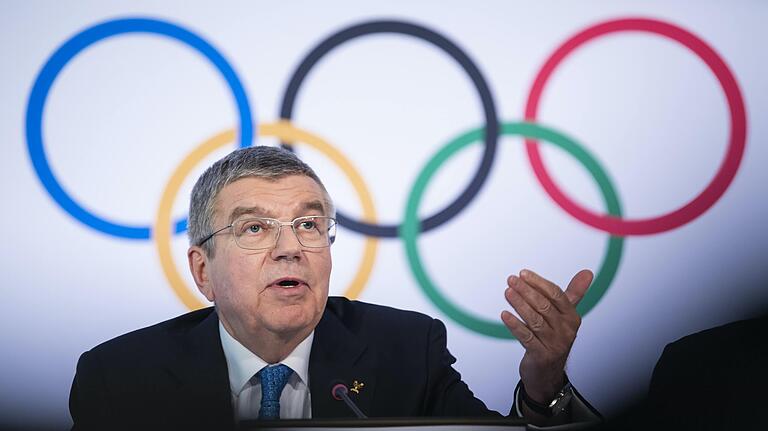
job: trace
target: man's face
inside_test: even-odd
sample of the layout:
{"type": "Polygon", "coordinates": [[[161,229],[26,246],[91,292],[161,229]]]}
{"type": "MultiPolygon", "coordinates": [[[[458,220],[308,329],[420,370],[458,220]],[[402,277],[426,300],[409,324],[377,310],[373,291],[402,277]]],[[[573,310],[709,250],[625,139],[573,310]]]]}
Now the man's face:
{"type": "MultiPolygon", "coordinates": [[[[302,246],[289,226],[283,226],[276,246],[265,250],[245,250],[237,245],[229,229],[215,236],[213,257],[194,256],[190,248],[190,264],[201,292],[210,300],[214,301],[221,321],[231,334],[242,341],[267,331],[287,336],[303,332],[309,333],[321,319],[328,295],[331,261],[330,248],[307,248],[302,246]],[[196,274],[193,259],[204,260],[203,269],[196,274]],[[286,279],[299,282],[292,286],[282,286],[286,279]]],[[[320,186],[309,177],[294,175],[275,180],[269,180],[252,177],[240,179],[226,186],[219,192],[215,204],[213,229],[218,229],[244,217],[269,217],[285,222],[302,216],[315,215],[329,215],[324,193],[320,186]]]]}

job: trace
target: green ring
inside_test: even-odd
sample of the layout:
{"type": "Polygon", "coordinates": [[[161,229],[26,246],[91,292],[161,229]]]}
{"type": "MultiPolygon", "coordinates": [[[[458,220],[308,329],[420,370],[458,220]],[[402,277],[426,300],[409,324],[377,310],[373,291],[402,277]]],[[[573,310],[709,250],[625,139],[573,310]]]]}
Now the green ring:
{"type": "MultiPolygon", "coordinates": [[[[420,223],[418,217],[418,208],[428,183],[440,166],[458,152],[473,143],[484,140],[484,128],[476,128],[455,138],[437,152],[428,162],[419,174],[409,195],[404,218],[399,234],[404,243],[410,267],[421,288],[427,296],[440,310],[457,323],[472,331],[491,337],[506,339],[516,339],[503,323],[474,316],[451,302],[441,294],[426,272],[418,252],[417,239],[420,232],[420,223]]],[[[499,134],[533,138],[554,144],[574,156],[593,176],[599,187],[609,214],[618,217],[622,215],[621,206],[614,188],[606,173],[595,159],[580,145],[570,138],[549,128],[536,124],[520,122],[503,123],[499,134]]],[[[592,285],[577,307],[577,312],[583,317],[598,303],[608,289],[616,274],[623,250],[623,237],[609,236],[606,253],[592,285]]]]}

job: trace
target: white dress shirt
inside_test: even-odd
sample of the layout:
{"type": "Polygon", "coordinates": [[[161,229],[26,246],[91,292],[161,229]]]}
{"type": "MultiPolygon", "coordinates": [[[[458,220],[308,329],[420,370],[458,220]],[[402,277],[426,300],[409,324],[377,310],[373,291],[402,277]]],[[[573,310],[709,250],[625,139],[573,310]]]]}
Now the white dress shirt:
{"type": "MultiPolygon", "coordinates": [[[[236,421],[254,419],[258,418],[262,394],[260,378],[253,376],[269,364],[252,352],[231,336],[219,321],[219,331],[222,345],[227,364],[234,411],[236,421]]],[[[290,367],[293,371],[280,397],[280,417],[284,419],[292,419],[311,418],[311,402],[308,377],[309,358],[314,335],[314,331],[305,339],[280,363],[290,367]]]]}

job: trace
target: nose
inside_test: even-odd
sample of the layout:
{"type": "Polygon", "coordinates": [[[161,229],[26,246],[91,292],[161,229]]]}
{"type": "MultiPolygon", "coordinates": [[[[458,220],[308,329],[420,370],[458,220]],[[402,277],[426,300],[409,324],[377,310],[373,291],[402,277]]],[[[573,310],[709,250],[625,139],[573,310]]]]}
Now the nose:
{"type": "Polygon", "coordinates": [[[297,237],[294,233],[290,224],[284,224],[279,227],[278,237],[274,247],[270,253],[273,260],[298,260],[301,256],[302,247],[297,237]],[[287,232],[283,232],[283,228],[287,228],[287,232]]]}

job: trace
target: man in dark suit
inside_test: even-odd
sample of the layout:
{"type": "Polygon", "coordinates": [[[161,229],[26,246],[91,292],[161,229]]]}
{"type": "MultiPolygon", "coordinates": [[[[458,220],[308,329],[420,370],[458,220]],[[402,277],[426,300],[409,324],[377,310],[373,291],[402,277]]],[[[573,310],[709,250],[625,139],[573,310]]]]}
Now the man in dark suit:
{"type": "MultiPolygon", "coordinates": [[[[455,360],[446,349],[444,324],[424,315],[327,296],[331,267],[330,247],[335,237],[334,205],[314,171],[288,151],[264,146],[238,150],[215,163],[199,178],[193,190],[189,216],[189,266],[199,290],[216,307],[197,311],[111,340],[81,355],[69,400],[75,429],[146,428],[233,428],[240,420],[351,416],[351,412],[331,395],[332,384],[342,382],[363,412],[378,417],[498,415],[476,399],[451,365],[455,360]]],[[[574,308],[592,281],[591,271],[578,272],[565,291],[529,270],[508,277],[505,298],[522,319],[505,310],[500,318],[527,350],[520,364],[521,381],[512,414],[539,423],[554,423],[595,417],[595,412],[573,392],[563,370],[581,320],[574,308]]]]}
{"type": "Polygon", "coordinates": [[[675,429],[768,429],[768,418],[764,410],[765,393],[768,386],[768,314],[761,317],[731,323],[689,335],[667,345],[654,370],[648,397],[648,413],[655,427],[675,429]]]}

